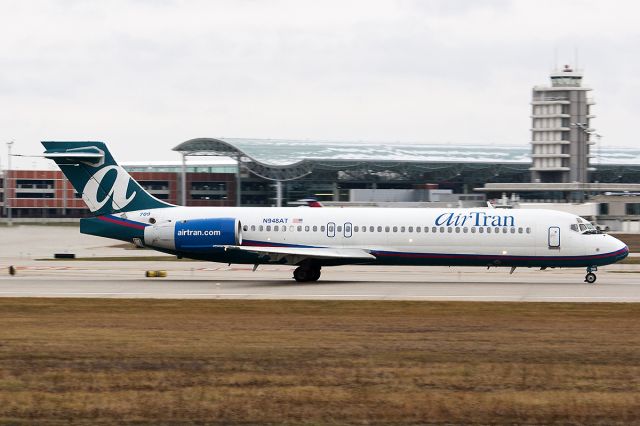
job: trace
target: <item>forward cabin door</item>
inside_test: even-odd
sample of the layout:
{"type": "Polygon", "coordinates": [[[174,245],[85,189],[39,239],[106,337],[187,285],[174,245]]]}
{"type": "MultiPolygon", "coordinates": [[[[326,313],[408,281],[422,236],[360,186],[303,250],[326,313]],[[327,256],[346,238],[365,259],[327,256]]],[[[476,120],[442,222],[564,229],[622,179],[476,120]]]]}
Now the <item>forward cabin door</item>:
{"type": "Polygon", "coordinates": [[[559,249],[560,247],[560,228],[556,226],[553,226],[548,228],[548,247],[551,249],[559,249]]]}

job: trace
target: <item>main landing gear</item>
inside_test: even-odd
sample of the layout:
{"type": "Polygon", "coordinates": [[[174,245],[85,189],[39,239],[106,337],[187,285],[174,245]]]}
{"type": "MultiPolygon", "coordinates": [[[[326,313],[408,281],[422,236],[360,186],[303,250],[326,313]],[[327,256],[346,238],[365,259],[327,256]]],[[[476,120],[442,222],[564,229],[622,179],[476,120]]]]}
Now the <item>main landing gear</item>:
{"type": "Polygon", "coordinates": [[[591,284],[595,283],[597,277],[596,276],[593,272],[597,271],[597,267],[593,266],[595,267],[588,266],[590,267],[587,267],[587,273],[585,277],[585,282],[591,284]]]}
{"type": "Polygon", "coordinates": [[[316,281],[320,278],[321,272],[321,266],[309,263],[305,263],[300,266],[294,270],[293,277],[297,282],[311,282],[316,281]]]}

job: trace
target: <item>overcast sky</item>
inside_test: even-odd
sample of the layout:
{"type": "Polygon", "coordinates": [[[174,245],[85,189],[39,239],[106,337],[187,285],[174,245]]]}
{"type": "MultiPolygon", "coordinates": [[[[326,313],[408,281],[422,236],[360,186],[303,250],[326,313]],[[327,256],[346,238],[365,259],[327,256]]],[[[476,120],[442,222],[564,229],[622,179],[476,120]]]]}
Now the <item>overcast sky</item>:
{"type": "Polygon", "coordinates": [[[555,65],[575,64],[575,52],[596,101],[594,126],[604,137],[605,146],[633,146],[638,143],[636,126],[640,111],[640,4],[633,1],[428,1],[301,1],[172,1],[168,0],[144,1],[0,1],[0,159],[6,164],[6,140],[15,139],[14,152],[40,153],[40,140],[100,140],[108,142],[120,161],[177,159],[170,149],[182,141],[196,137],[243,137],[414,143],[527,145],[529,139],[531,87],[548,83],[548,75],[555,65]]]}

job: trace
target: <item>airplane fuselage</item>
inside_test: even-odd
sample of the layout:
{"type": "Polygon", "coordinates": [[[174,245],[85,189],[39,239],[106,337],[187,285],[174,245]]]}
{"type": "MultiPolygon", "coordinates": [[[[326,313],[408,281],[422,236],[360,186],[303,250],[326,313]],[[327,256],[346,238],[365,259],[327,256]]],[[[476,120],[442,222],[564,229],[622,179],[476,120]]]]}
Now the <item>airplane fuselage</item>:
{"type": "MultiPolygon", "coordinates": [[[[616,262],[629,254],[626,245],[608,234],[581,233],[579,225],[588,223],[575,215],[549,210],[538,210],[475,208],[470,209],[328,208],[276,208],[173,207],[112,214],[84,220],[82,232],[130,241],[137,237],[149,247],[181,256],[221,262],[240,263],[290,263],[280,258],[276,260],[259,254],[218,249],[190,251],[168,243],[154,244],[149,235],[167,224],[198,219],[216,219],[229,218],[239,221],[241,236],[239,245],[260,247],[357,248],[372,254],[376,259],[317,259],[318,265],[333,265],[353,263],[400,265],[439,265],[565,267],[594,267],[616,262]]],[[[186,238],[197,240],[202,229],[190,230],[185,226],[177,236],[177,228],[170,228],[174,239],[186,238]]],[[[213,226],[210,233],[223,232],[213,226]]]]}

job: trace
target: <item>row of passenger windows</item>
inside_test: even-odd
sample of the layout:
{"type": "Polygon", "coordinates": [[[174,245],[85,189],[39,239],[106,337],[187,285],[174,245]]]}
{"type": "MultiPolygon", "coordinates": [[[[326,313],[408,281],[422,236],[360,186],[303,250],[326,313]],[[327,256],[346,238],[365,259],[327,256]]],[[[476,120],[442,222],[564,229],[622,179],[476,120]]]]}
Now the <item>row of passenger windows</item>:
{"type": "MultiPolygon", "coordinates": [[[[395,226],[367,226],[357,226],[345,225],[345,233],[355,232],[368,233],[380,232],[392,233],[415,233],[470,233],[501,233],[505,234],[509,233],[513,234],[517,233],[522,234],[524,233],[531,234],[531,227],[513,227],[445,227],[395,226]]],[[[266,231],[285,232],[289,229],[289,232],[326,232],[326,226],[292,225],[273,225],[275,226],[267,225],[252,226],[244,225],[242,230],[247,231],[249,230],[261,232],[266,231]]],[[[339,225],[334,228],[337,233],[342,233],[343,227],[339,225]]],[[[333,233],[332,225],[329,225],[329,232],[333,233]]]]}

